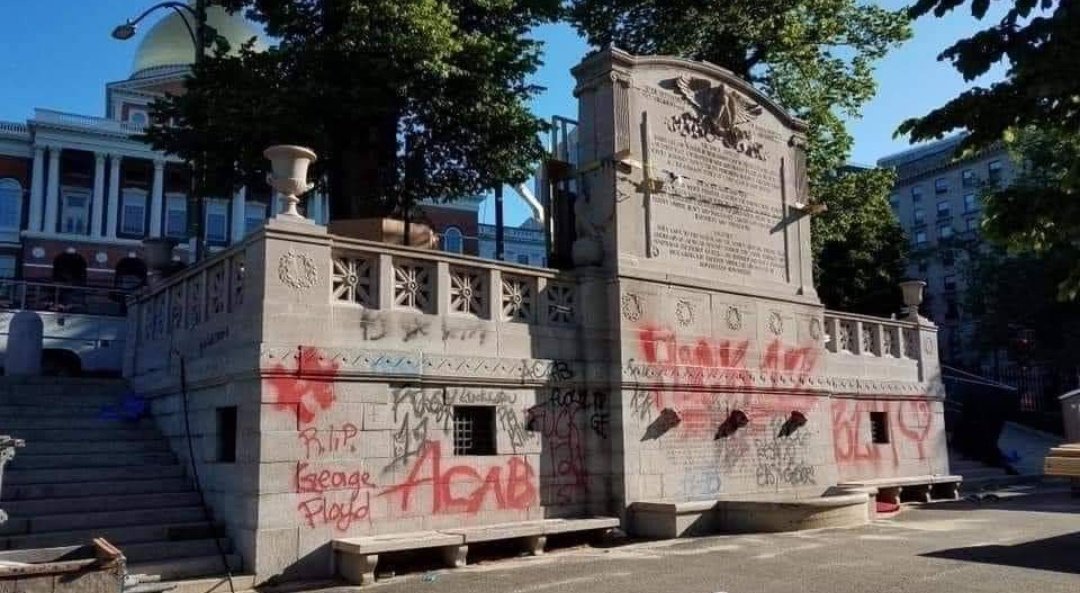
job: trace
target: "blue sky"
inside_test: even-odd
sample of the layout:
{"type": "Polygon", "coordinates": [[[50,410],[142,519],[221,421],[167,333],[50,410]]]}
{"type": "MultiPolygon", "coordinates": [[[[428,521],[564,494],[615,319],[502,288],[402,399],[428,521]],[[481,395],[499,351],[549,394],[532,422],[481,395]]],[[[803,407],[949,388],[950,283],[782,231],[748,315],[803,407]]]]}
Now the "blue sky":
{"type": "MultiPolygon", "coordinates": [[[[5,29],[0,43],[0,120],[20,121],[31,117],[35,106],[98,116],[104,113],[104,82],[127,78],[140,36],[123,43],[110,38],[112,28],[152,4],[151,0],[0,0],[5,29]]],[[[984,25],[973,19],[965,6],[945,18],[923,18],[915,23],[915,38],[893,52],[879,64],[876,75],[879,85],[877,97],[864,107],[862,118],[850,122],[850,129],[856,139],[851,161],[871,164],[884,155],[908,147],[906,139],[892,137],[895,127],[904,119],[927,112],[970,86],[947,64],[935,61],[939,52],[960,36],[966,36],[984,25]]],[[[536,83],[548,89],[534,100],[536,114],[546,117],[558,114],[576,117],[576,105],[571,94],[573,83],[569,70],[589,48],[571,28],[562,25],[541,27],[535,34],[546,43],[545,64],[535,75],[536,83]]],[[[527,210],[508,192],[507,223],[517,223],[527,216],[527,210]]],[[[973,83],[984,85],[1001,78],[1005,69],[1000,67],[973,83]]],[[[990,23],[1001,17],[1004,3],[996,3],[985,20],[990,23]]],[[[881,4],[895,9],[910,3],[906,0],[884,0],[881,4]]],[[[486,203],[481,213],[484,220],[494,219],[490,203],[486,203]]]]}

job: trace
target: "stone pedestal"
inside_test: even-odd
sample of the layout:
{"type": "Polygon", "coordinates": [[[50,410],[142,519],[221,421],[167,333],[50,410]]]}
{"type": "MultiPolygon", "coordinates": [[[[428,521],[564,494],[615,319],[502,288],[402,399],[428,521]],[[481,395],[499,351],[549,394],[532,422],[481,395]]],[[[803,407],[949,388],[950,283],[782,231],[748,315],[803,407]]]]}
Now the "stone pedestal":
{"type": "MultiPolygon", "coordinates": [[[[357,219],[335,220],[330,222],[328,228],[333,235],[397,245],[404,245],[405,227],[403,220],[390,218],[361,218],[357,219]]],[[[424,249],[436,249],[438,245],[438,237],[428,225],[411,221],[409,246],[424,249]]]]}
{"type": "Polygon", "coordinates": [[[31,311],[20,311],[14,315],[10,323],[8,342],[5,364],[5,374],[9,376],[37,376],[41,374],[41,369],[43,342],[43,321],[38,313],[31,311]]]}

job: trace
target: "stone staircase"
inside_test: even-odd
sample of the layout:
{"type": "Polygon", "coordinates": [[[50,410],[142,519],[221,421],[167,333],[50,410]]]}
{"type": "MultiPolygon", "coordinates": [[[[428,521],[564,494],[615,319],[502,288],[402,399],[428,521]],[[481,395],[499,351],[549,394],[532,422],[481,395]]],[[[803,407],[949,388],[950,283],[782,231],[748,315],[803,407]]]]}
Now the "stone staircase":
{"type": "MultiPolygon", "coordinates": [[[[223,560],[213,537],[224,535],[221,525],[208,521],[197,490],[151,419],[134,422],[100,418],[102,406],[118,403],[126,387],[121,380],[57,379],[20,381],[0,377],[0,433],[24,439],[26,444],[6,466],[0,505],[9,514],[8,522],[0,526],[0,550],[57,547],[86,544],[94,537],[103,537],[123,551],[131,574],[154,575],[164,581],[224,573],[223,560]]],[[[232,569],[240,568],[240,558],[232,554],[227,538],[220,540],[232,569]]]]}

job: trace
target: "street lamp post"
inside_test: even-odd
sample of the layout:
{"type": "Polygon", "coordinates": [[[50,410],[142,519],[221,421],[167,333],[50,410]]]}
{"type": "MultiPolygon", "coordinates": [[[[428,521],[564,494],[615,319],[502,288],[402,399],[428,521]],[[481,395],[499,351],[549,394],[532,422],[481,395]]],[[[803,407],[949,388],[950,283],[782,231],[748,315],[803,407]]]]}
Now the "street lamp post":
{"type": "MultiPolygon", "coordinates": [[[[159,9],[171,9],[179,15],[194,46],[194,66],[200,65],[205,55],[206,39],[206,0],[195,0],[194,7],[186,3],[178,1],[161,2],[147,9],[137,17],[117,26],[112,33],[112,37],[119,40],[129,40],[135,35],[138,24],[150,14],[159,9]],[[195,23],[194,29],[189,22],[189,16],[193,18],[195,23]]],[[[204,181],[205,153],[192,166],[191,188],[188,204],[188,233],[192,241],[195,261],[201,261],[205,256],[206,248],[202,230],[204,204],[197,191],[196,175],[200,176],[200,181],[204,181]]]]}

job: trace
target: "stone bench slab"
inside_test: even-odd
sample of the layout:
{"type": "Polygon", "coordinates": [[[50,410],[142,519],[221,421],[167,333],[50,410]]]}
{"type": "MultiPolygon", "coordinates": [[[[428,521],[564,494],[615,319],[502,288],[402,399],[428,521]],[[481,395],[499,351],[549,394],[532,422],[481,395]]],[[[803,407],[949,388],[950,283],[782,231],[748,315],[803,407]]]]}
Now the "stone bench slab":
{"type": "Polygon", "coordinates": [[[957,483],[962,482],[963,478],[959,475],[921,475],[919,476],[906,476],[860,480],[839,483],[837,486],[841,488],[852,487],[876,487],[881,488],[926,485],[945,483],[957,483]]]}
{"type": "Polygon", "coordinates": [[[359,537],[333,540],[333,550],[351,554],[374,554],[390,552],[435,547],[455,546],[464,544],[465,540],[462,535],[453,533],[434,531],[416,532],[359,537]]]}
{"type": "Polygon", "coordinates": [[[466,528],[444,529],[440,532],[462,537],[465,544],[544,535],[545,524],[541,521],[498,524],[466,528]]]}
{"type": "Polygon", "coordinates": [[[545,535],[550,535],[566,533],[610,529],[616,528],[620,526],[620,519],[613,517],[595,517],[589,518],[546,519],[542,521],[545,535]]]}

